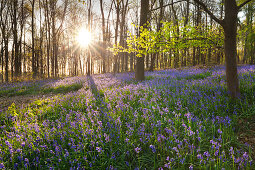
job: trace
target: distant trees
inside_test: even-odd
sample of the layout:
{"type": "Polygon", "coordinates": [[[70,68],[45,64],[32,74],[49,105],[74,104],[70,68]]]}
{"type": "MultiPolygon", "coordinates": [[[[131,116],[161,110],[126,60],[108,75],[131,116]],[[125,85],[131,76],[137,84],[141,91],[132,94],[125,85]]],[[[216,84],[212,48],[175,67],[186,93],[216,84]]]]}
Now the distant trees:
{"type": "Polygon", "coordinates": [[[2,0],[0,3],[1,12],[0,21],[1,34],[0,35],[2,42],[0,45],[1,53],[1,78],[3,83],[3,77],[7,83],[10,79],[15,80],[21,76],[31,72],[34,78],[39,76],[41,77],[45,76],[44,73],[48,73],[48,77],[50,77],[50,72],[52,77],[58,76],[58,68],[59,60],[58,62],[59,39],[63,33],[64,28],[63,27],[66,14],[67,16],[68,5],[74,2],[55,0],[51,1],[47,0],[43,1],[33,0],[22,0],[6,1],[2,0]],[[10,70],[12,74],[9,74],[10,70]],[[5,59],[3,59],[5,55],[5,59]]]}
{"type": "Polygon", "coordinates": [[[242,30],[240,30],[240,35],[241,35],[240,39],[244,41],[244,51],[243,63],[248,63],[255,64],[255,29],[254,25],[255,17],[254,12],[255,14],[255,2],[252,2],[250,3],[244,7],[243,11],[245,15],[245,24],[244,22],[242,26],[242,30]]]}

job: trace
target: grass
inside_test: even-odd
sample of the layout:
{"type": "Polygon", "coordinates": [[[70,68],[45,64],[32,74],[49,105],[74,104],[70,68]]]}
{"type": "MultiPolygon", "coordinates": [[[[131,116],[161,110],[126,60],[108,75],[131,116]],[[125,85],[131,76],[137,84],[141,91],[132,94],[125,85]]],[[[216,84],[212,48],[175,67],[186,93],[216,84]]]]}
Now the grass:
{"type": "MultiPolygon", "coordinates": [[[[109,81],[102,81],[92,77],[97,88],[84,85],[85,91],[81,94],[60,95],[54,99],[38,100],[23,108],[12,105],[6,113],[1,113],[0,142],[0,166],[10,169],[48,169],[52,168],[61,169],[79,168],[92,169],[164,169],[238,169],[255,169],[252,159],[252,150],[251,146],[241,144],[237,137],[238,127],[238,121],[240,117],[251,117],[253,110],[250,106],[254,105],[253,87],[254,79],[248,74],[254,74],[244,67],[245,74],[241,74],[241,84],[242,98],[234,101],[229,98],[224,84],[219,84],[214,78],[214,70],[209,73],[190,69],[181,76],[180,71],[166,70],[165,77],[157,78],[158,72],[152,73],[147,77],[148,81],[132,83],[113,88],[109,81]],[[107,87],[107,82],[111,88],[99,88],[100,83],[107,87]]],[[[66,92],[69,88],[47,90],[53,93],[66,92]]]]}
{"type": "Polygon", "coordinates": [[[0,97],[5,97],[3,96],[10,97],[15,96],[30,95],[47,94],[51,93],[55,94],[62,93],[67,93],[72,91],[76,91],[82,88],[83,87],[82,83],[73,83],[75,84],[66,85],[62,85],[55,87],[42,86],[37,84],[34,84],[27,86],[16,87],[0,90],[0,97]]]}
{"type": "Polygon", "coordinates": [[[52,93],[67,93],[72,91],[76,91],[82,88],[84,86],[80,83],[74,83],[76,84],[66,85],[62,85],[55,87],[51,87],[43,88],[42,91],[43,94],[52,93]]]}
{"type": "Polygon", "coordinates": [[[38,86],[34,85],[32,86],[25,87],[27,86],[20,87],[8,88],[10,89],[2,90],[0,92],[0,97],[6,96],[9,97],[15,96],[28,95],[35,95],[39,93],[40,88],[38,86]]]}

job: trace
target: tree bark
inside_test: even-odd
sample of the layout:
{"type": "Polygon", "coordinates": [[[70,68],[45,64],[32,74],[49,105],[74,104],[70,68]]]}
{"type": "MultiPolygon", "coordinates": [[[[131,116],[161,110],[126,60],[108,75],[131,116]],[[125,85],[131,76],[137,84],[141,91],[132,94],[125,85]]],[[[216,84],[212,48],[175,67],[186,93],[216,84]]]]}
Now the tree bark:
{"type": "Polygon", "coordinates": [[[237,69],[237,47],[236,43],[237,39],[236,40],[237,30],[237,19],[238,9],[236,3],[231,0],[225,0],[225,17],[224,21],[225,21],[223,28],[224,28],[224,33],[225,37],[224,44],[225,59],[226,63],[226,71],[227,85],[229,93],[232,98],[236,98],[240,96],[239,84],[238,80],[237,69]]]}
{"type": "Polygon", "coordinates": [[[103,42],[102,46],[103,46],[101,51],[101,55],[102,61],[103,62],[102,65],[102,72],[104,73],[106,72],[105,67],[105,51],[106,45],[105,47],[106,43],[106,37],[105,33],[106,35],[105,24],[104,10],[103,7],[103,0],[100,0],[100,5],[102,20],[102,28],[103,40],[102,44],[103,42]]]}
{"type": "Polygon", "coordinates": [[[12,18],[13,26],[13,30],[12,28],[13,33],[13,37],[14,51],[14,75],[16,79],[19,75],[19,50],[18,37],[17,24],[18,26],[17,21],[17,14],[18,2],[17,0],[13,0],[13,4],[12,2],[13,8],[12,18]]]}
{"type": "Polygon", "coordinates": [[[8,82],[9,78],[9,73],[8,75],[9,67],[8,69],[9,63],[9,57],[8,44],[9,42],[8,37],[5,37],[4,41],[5,47],[5,82],[8,82]]]}
{"type": "MultiPolygon", "coordinates": [[[[91,52],[88,48],[88,52],[87,65],[87,75],[90,76],[91,74],[91,52]]],[[[91,0],[89,0],[88,16],[88,31],[91,31],[91,0]]]]}
{"type": "MultiPolygon", "coordinates": [[[[119,44],[118,43],[118,32],[119,28],[120,16],[120,1],[118,0],[115,1],[117,2],[113,1],[115,2],[116,14],[117,15],[116,18],[115,34],[115,45],[119,44]]],[[[114,55],[114,66],[113,70],[114,74],[117,73],[118,67],[118,55],[116,55],[118,54],[114,55]]]]}
{"type": "Polygon", "coordinates": [[[34,16],[35,4],[35,0],[33,0],[32,3],[32,22],[31,20],[32,24],[31,22],[32,28],[31,27],[32,31],[31,29],[32,33],[32,38],[31,36],[32,40],[32,71],[33,77],[36,77],[36,72],[37,72],[36,68],[36,64],[35,61],[36,63],[35,56],[35,38],[34,34],[35,30],[34,25],[35,25],[34,22],[34,16]]]}
{"type": "MultiPolygon", "coordinates": [[[[147,22],[148,18],[149,6],[149,0],[142,0],[141,3],[140,20],[140,26],[146,27],[147,22]]],[[[136,80],[137,80],[141,81],[145,79],[144,72],[144,58],[145,56],[144,55],[140,57],[137,57],[136,69],[135,76],[136,80]]]]}

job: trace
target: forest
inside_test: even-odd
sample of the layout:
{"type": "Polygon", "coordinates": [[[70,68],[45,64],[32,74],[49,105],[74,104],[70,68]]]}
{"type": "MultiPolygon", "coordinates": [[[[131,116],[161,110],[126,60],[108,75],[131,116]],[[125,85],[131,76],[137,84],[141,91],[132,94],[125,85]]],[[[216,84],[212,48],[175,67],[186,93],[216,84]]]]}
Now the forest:
{"type": "Polygon", "coordinates": [[[255,169],[255,0],[0,0],[0,169],[206,169],[255,169]]]}

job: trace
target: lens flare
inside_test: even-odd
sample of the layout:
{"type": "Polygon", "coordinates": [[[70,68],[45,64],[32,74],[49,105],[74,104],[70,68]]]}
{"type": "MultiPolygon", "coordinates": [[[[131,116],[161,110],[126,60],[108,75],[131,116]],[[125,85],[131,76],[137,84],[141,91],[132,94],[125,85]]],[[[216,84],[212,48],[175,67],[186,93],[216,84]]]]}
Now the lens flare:
{"type": "Polygon", "coordinates": [[[81,29],[78,34],[77,37],[77,42],[81,45],[79,46],[86,47],[91,43],[92,38],[91,34],[88,30],[84,29],[81,29]]]}

